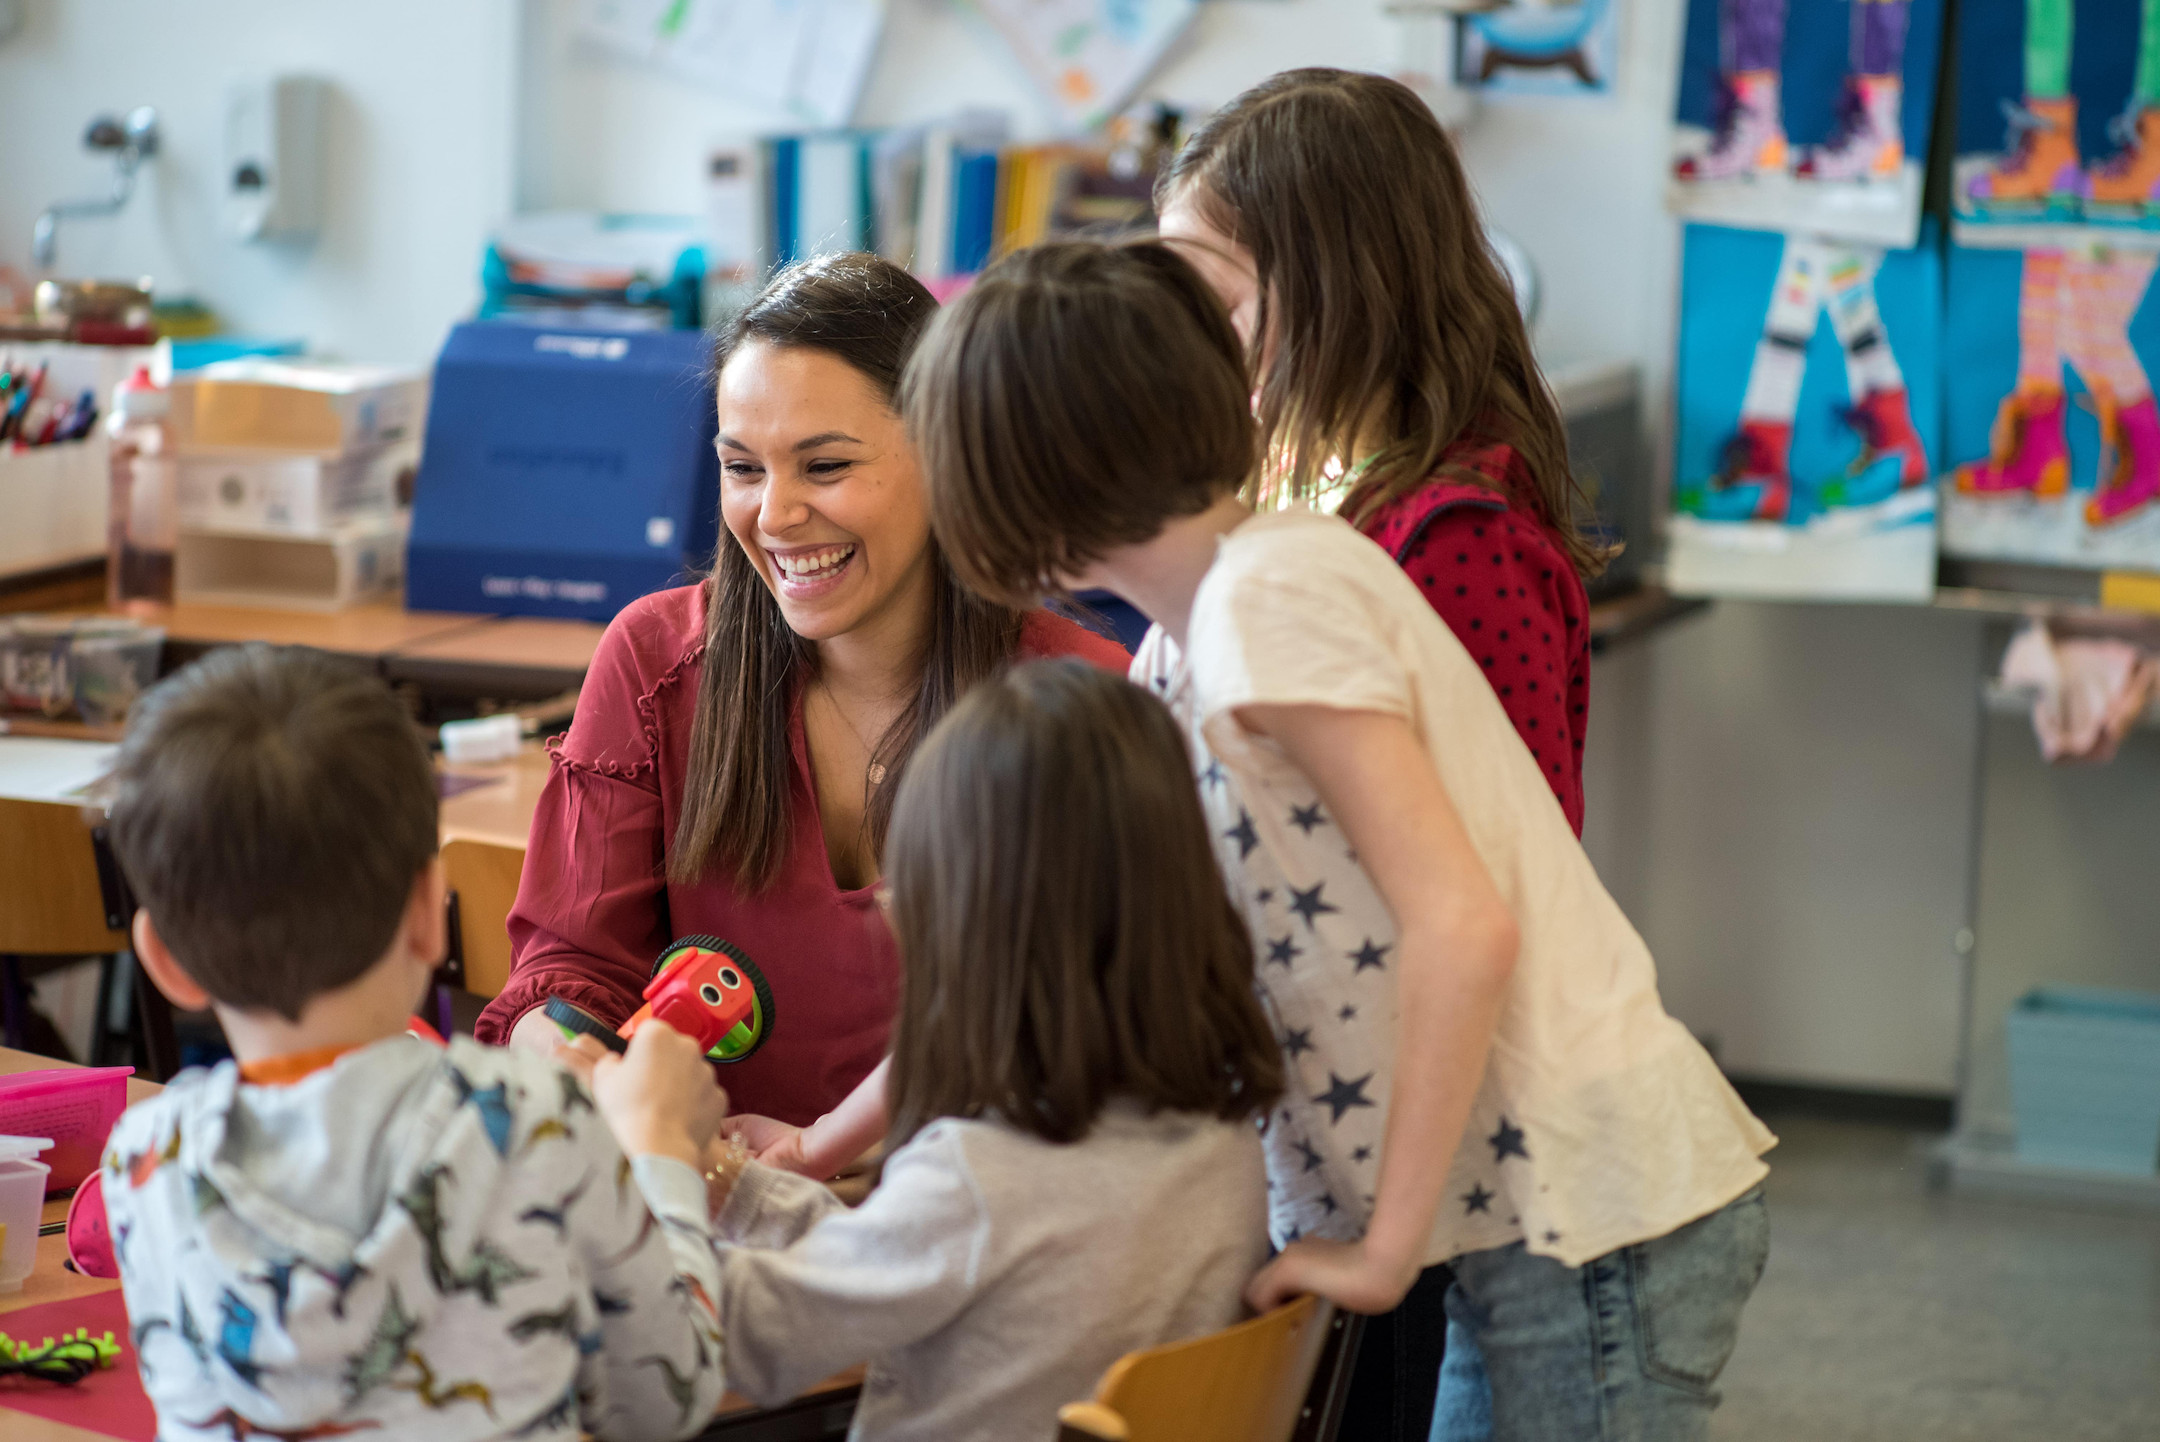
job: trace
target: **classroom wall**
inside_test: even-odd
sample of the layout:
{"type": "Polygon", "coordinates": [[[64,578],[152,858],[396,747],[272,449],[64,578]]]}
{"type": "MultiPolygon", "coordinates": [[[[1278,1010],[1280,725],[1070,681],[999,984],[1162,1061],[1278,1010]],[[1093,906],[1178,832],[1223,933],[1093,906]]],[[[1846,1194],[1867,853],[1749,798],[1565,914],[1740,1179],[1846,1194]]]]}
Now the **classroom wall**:
{"type": "MultiPolygon", "coordinates": [[[[673,77],[592,52],[572,37],[575,0],[377,0],[366,7],[256,0],[30,0],[27,31],[0,48],[0,262],[24,263],[34,214],[49,199],[97,192],[106,174],[76,143],[92,111],[151,101],[166,109],[171,146],[127,220],[63,231],[63,263],[112,274],[149,270],[195,287],[244,326],[306,333],[320,346],[356,356],[425,361],[449,321],[469,309],[484,228],[513,205],[694,210],[698,159],[712,137],[761,127],[766,118],[673,77]],[[231,76],[277,65],[332,79],[332,222],[313,250],[286,252],[223,242],[203,182],[218,166],[221,95],[231,76]]],[[[1964,922],[1980,624],[1916,609],[1726,604],[1597,662],[1587,773],[1590,854],[1659,957],[1667,1002],[1740,1073],[1791,1081],[1946,1092],[1954,1079],[1959,987],[1953,936],[1964,922]]],[[[1547,287],[1539,341],[1549,360],[1619,354],[1644,367],[1647,416],[1660,434],[1669,403],[1677,229],[1659,208],[1682,5],[1676,0],[1632,0],[1623,10],[1621,86],[1608,100],[1488,105],[1462,139],[1475,186],[1492,216],[1531,251],[1547,287]]],[[[2068,777],[2038,768],[2016,723],[2000,723],[1992,751],[1982,959],[1990,1004],[2057,959],[2096,977],[2150,976],[2151,893],[2138,846],[2160,750],[2142,745],[2113,770],[2068,777]]],[[[1171,99],[1209,105],[1275,69],[1295,64],[1386,65],[1390,33],[1376,0],[1210,0],[1186,53],[1166,66],[1153,89],[1171,99]]],[[[1025,81],[959,0],[892,0],[892,23],[861,109],[866,123],[915,120],[973,103],[1012,109],[1026,134],[1046,128],[1025,81]]]]}
{"type": "Polygon", "coordinates": [[[486,229],[512,203],[518,0],[371,0],[363,5],[253,0],[28,0],[25,29],[0,46],[0,262],[27,271],[34,218],[51,201],[104,195],[112,162],[81,147],[91,116],[153,103],[162,114],[166,151],[147,165],[129,209],[117,219],[62,222],[60,273],[130,278],[151,274],[162,292],[201,296],[242,332],[305,337],[320,351],[360,359],[424,362],[476,297],[478,257],[486,229]],[[225,94],[234,79],[273,73],[309,74],[326,80],[326,211],[320,238],[310,246],[242,244],[225,237],[220,210],[225,94]]]}

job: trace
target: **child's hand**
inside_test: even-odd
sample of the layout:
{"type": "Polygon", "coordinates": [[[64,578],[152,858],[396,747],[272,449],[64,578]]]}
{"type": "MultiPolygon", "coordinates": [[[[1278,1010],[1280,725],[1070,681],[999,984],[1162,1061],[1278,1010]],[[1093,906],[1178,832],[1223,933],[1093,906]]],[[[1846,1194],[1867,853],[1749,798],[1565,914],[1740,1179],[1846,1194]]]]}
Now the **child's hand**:
{"type": "Polygon", "coordinates": [[[741,1135],[753,1158],[763,1165],[804,1175],[815,1175],[803,1144],[807,1129],[755,1114],[737,1114],[726,1119],[722,1126],[723,1136],[741,1135]]]}
{"type": "Polygon", "coordinates": [[[639,1027],[622,1057],[605,1051],[592,1061],[591,1084],[600,1111],[627,1155],[669,1155],[701,1170],[705,1145],[717,1134],[727,1112],[726,1095],[714,1080],[711,1068],[695,1041],[656,1019],[639,1027]]]}
{"type": "Polygon", "coordinates": [[[1257,1312],[1265,1312],[1304,1293],[1316,1294],[1352,1312],[1375,1315],[1390,1311],[1400,1303],[1421,1270],[1415,1265],[1405,1267],[1370,1256],[1364,1244],[1308,1239],[1294,1242],[1252,1278],[1245,1291],[1246,1302],[1257,1312]]]}

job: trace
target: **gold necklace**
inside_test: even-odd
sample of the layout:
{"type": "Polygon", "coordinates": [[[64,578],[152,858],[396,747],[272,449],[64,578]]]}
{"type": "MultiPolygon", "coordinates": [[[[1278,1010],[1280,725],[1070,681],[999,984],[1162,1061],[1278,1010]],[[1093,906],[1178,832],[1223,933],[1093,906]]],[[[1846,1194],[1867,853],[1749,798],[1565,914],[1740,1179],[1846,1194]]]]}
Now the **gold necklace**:
{"type": "Polygon", "coordinates": [[[815,683],[819,691],[826,696],[828,705],[843,724],[855,737],[866,754],[872,758],[867,770],[867,782],[872,787],[881,785],[885,779],[886,767],[874,759],[876,753],[875,748],[847,714],[827,682],[821,676],[815,683]]]}

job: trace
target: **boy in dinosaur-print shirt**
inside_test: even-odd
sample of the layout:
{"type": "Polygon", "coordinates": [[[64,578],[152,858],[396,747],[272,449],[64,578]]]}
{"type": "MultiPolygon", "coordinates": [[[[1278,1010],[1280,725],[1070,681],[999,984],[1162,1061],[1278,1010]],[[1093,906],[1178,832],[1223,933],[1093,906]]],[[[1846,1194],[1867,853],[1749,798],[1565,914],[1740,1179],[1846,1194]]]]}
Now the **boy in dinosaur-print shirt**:
{"type": "Polygon", "coordinates": [[[593,1085],[658,1088],[672,1099],[661,1131],[618,1138],[601,1119],[592,1090],[545,1057],[455,1040],[445,1049],[404,1031],[442,950],[444,907],[432,769],[411,722],[381,683],[308,653],[252,647],[214,653],[155,689],[139,706],[120,756],[111,816],[115,847],[139,897],[135,946],[149,976],[181,1006],[214,1008],[238,1060],[183,1076],[120,1119],[106,1151],[104,1187],[140,1368],[164,1439],[326,1438],[358,1433],[450,1439],[690,1436],[705,1426],[724,1388],[716,1272],[698,1158],[725,1108],[691,1041],[656,1026],[593,1085]]]}

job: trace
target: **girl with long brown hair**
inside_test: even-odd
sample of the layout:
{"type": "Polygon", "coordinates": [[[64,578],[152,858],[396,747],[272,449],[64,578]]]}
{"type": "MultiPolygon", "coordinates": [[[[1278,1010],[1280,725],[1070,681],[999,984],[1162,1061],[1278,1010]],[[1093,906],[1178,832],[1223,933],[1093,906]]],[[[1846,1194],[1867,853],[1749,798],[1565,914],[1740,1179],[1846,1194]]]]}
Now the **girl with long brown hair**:
{"type": "MultiPolygon", "coordinates": [[[[1059,1405],[1084,1398],[1119,1355],[1215,1330],[1240,1319],[1242,1289],[1267,1256],[1264,1169],[1254,1120],[1280,1097],[1283,1066],[1252,980],[1251,936],[1222,887],[1179,729],[1158,701],[1124,681],[1068,660],[1023,665],[977,687],[930,733],[899,786],[884,855],[904,974],[891,1075],[892,1145],[878,1189],[852,1210],[820,1183],[735,1156],[718,1157],[707,1183],[721,1274],[715,1300],[731,1387],[772,1405],[844,1366],[869,1361],[850,1437],[862,1442],[992,1442],[1051,1435],[1059,1405]]],[[[619,1133],[642,1136],[665,1119],[657,1103],[617,1087],[600,1100],[619,1133]]]]}
{"type": "Polygon", "coordinates": [[[1157,184],[1162,236],[1199,269],[1227,306],[1246,346],[1265,452],[1253,500],[1340,498],[1339,513],[1392,554],[1479,663],[1579,835],[1582,827],[1581,761],[1588,702],[1588,603],[1582,580],[1601,566],[1601,547],[1583,528],[1584,501],[1570,473],[1561,415],[1538,370],[1509,281],[1487,244],[1456,150],[1427,107],[1403,85],[1376,75],[1317,68],[1282,72],[1241,94],[1193,135],[1157,184]]]}
{"type": "Polygon", "coordinates": [[[1122,671],[1125,653],[1064,619],[978,600],[957,586],[931,534],[919,468],[893,400],[901,371],[937,304],[913,276],[871,255],[824,256],[782,272],[731,322],[714,347],[723,533],[709,577],[632,601],[607,629],[537,809],[516,903],[510,914],[513,974],[475,1027],[481,1040],[551,1044],[559,1035],[539,1007],[560,996],[613,1027],[636,1010],[656,957],[675,936],[716,934],[746,951],[770,981],[773,1021],[769,1042],[724,1070],[736,1109],[800,1125],[833,1108],[882,1058],[900,983],[893,940],[874,899],[894,791],[922,737],[967,689],[1025,657],[1074,654],[1122,671]]]}

